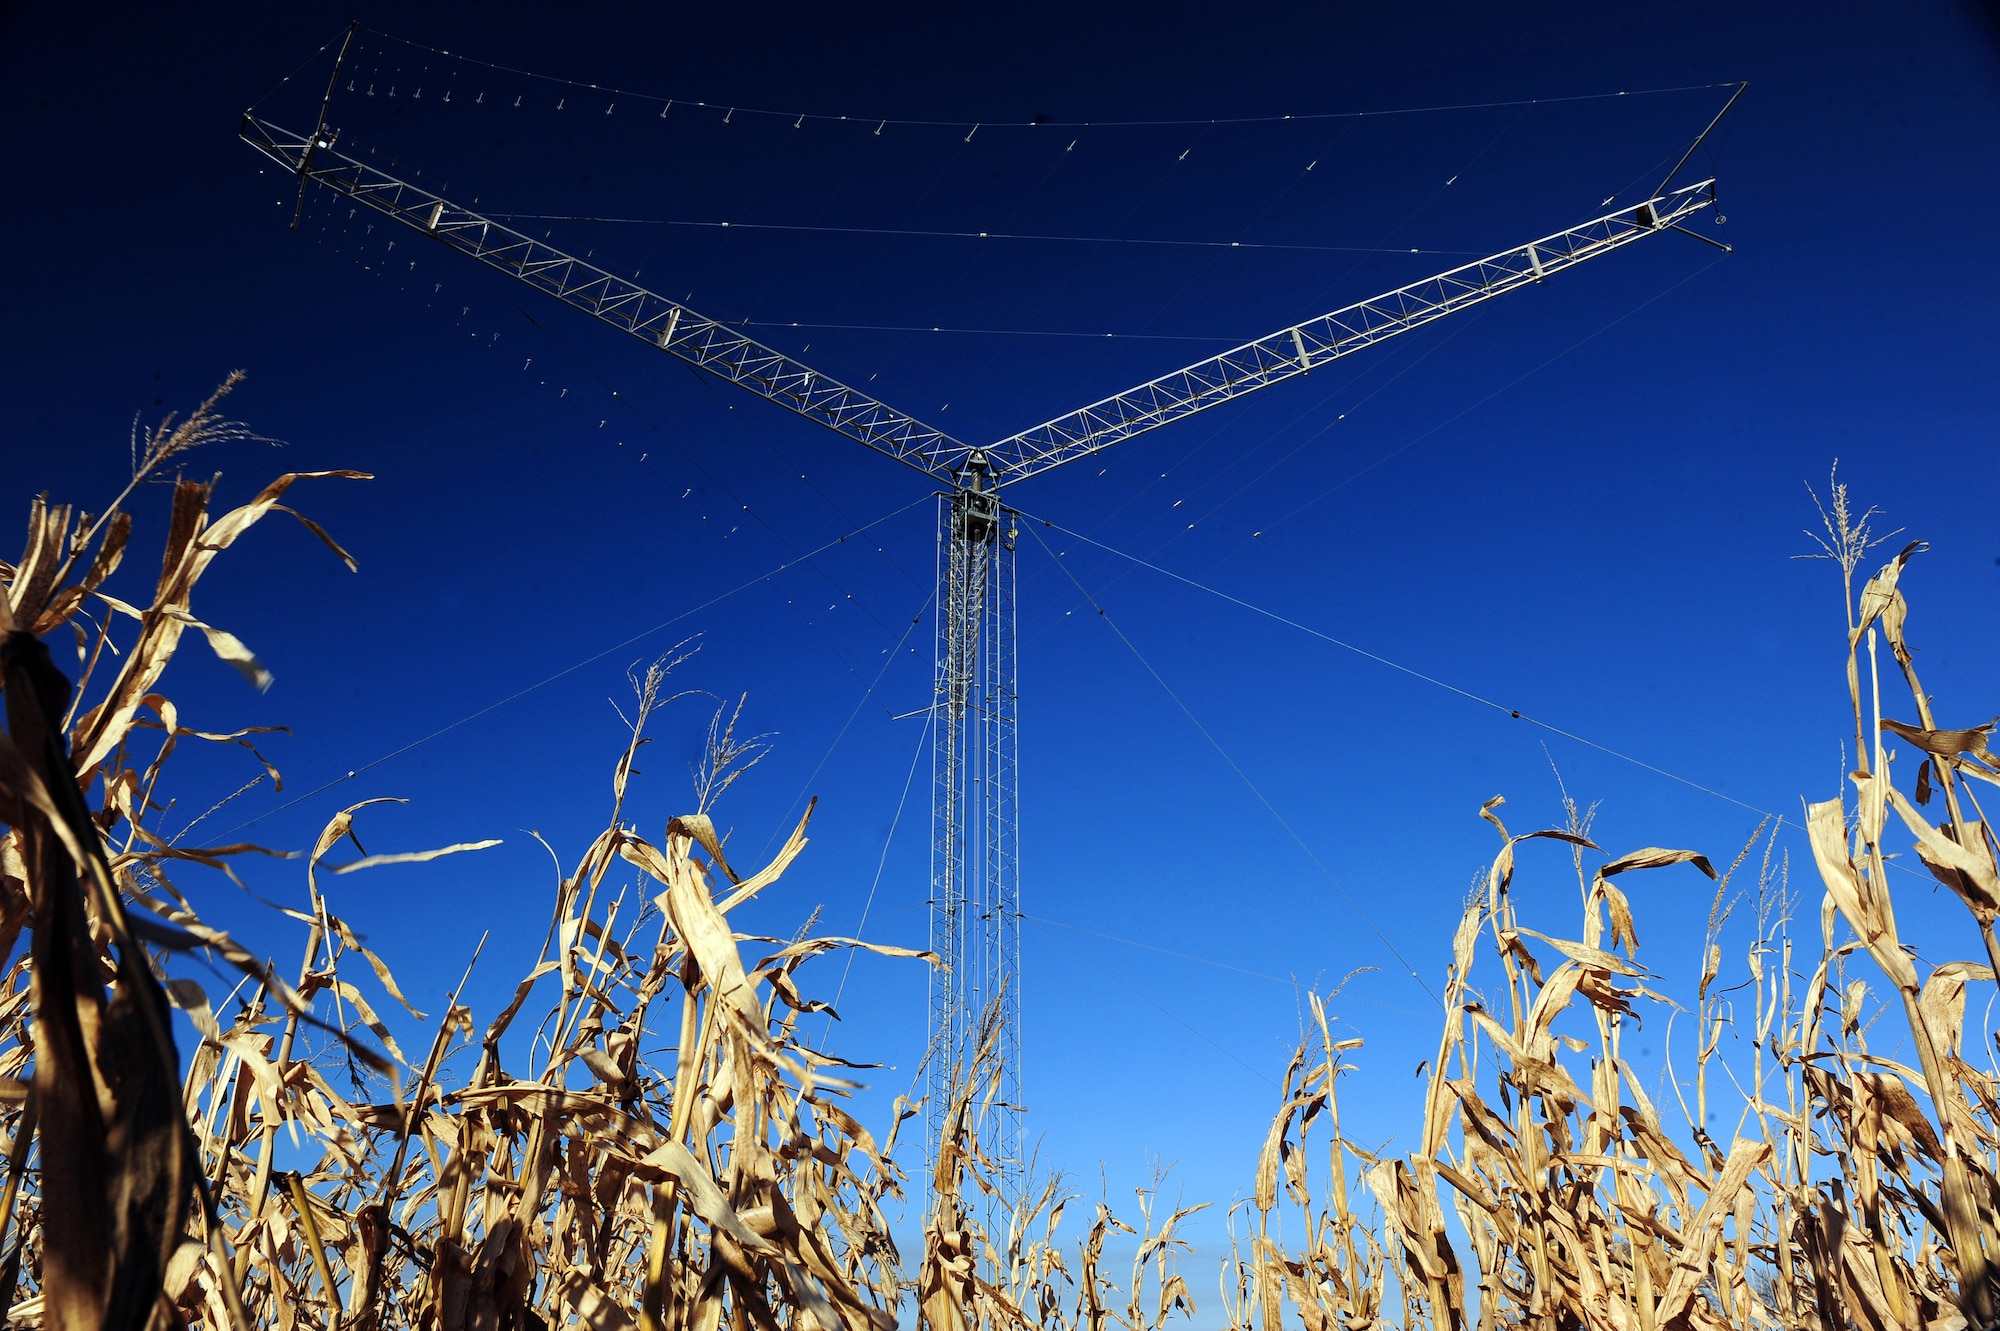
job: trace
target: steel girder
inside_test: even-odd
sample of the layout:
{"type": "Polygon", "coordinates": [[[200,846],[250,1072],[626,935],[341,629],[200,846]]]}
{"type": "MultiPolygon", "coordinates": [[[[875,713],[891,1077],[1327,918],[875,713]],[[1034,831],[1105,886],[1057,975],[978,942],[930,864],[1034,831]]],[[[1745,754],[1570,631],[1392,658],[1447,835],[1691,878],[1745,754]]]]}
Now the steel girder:
{"type": "Polygon", "coordinates": [[[950,491],[941,517],[934,754],[932,944],[944,964],[931,981],[928,1085],[933,1149],[953,1073],[985,1017],[992,1020],[1001,1081],[986,1126],[988,1146],[1007,1181],[1018,1185],[1021,1170],[1018,807],[1012,512],[998,503],[1001,488],[1351,354],[1660,231],[1685,229],[1683,220],[1714,204],[1714,180],[1659,194],[1645,202],[1279,331],[986,446],[976,449],[691,309],[423,189],[334,151],[331,134],[300,135],[246,114],[241,137],[305,182],[316,182],[647,342],[936,479],[950,491]]]}
{"type": "Polygon", "coordinates": [[[1022,480],[1200,411],[1292,377],[1658,232],[1713,204],[1713,180],[1708,180],[1281,330],[987,446],[1002,484],[1022,480]]]}
{"type": "Polygon", "coordinates": [[[302,136],[246,115],[242,129],[244,139],[287,168],[655,346],[946,483],[972,449],[940,431],[687,307],[396,177],[332,151],[330,139],[302,136]]]}
{"type": "Polygon", "coordinates": [[[1174,421],[1301,374],[1666,229],[1685,230],[1683,220],[1714,205],[1713,179],[1657,195],[1652,199],[1286,328],[977,449],[710,318],[433,193],[333,151],[329,137],[302,136],[246,114],[241,137],[281,165],[689,362],[952,486],[975,452],[984,453],[996,488],[1027,479],[1174,421]]]}

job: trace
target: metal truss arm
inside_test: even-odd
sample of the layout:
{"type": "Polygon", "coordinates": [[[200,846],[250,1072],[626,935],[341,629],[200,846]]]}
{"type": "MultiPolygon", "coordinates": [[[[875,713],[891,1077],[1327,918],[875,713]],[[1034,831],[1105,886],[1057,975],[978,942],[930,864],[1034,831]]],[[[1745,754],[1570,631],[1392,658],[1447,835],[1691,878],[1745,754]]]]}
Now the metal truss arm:
{"type": "Polygon", "coordinates": [[[1281,381],[1664,230],[1680,228],[1682,220],[1714,204],[1713,179],[1651,198],[1640,204],[1279,331],[992,444],[985,451],[1003,484],[1026,479],[1160,426],[1281,381]]]}
{"type": "Polygon", "coordinates": [[[246,114],[240,137],[306,181],[313,181],[404,224],[650,344],[946,483],[972,449],[958,440],[686,307],[416,186],[332,151],[328,135],[302,136],[246,114]]]}

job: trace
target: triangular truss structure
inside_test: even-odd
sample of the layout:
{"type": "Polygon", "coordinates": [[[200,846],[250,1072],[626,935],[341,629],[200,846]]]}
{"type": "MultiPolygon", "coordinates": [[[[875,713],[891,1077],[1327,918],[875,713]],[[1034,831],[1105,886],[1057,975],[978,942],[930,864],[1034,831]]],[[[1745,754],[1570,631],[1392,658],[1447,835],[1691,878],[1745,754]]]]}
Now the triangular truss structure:
{"type": "Polygon", "coordinates": [[[245,113],[242,138],[299,178],[301,193],[314,182],[651,345],[917,470],[941,485],[933,749],[932,947],[942,961],[931,979],[927,1060],[929,1145],[935,1151],[952,1080],[986,1019],[994,1022],[1002,1078],[980,1138],[1009,1186],[1018,1186],[1022,1169],[1020,923],[1015,652],[1014,514],[1000,499],[1007,487],[1201,411],[1274,385],[1666,230],[1714,243],[1684,224],[1716,203],[1713,179],[1669,189],[1686,156],[1648,200],[1277,331],[1012,435],[975,446],[960,440],[686,306],[336,150],[322,107],[320,127],[303,135],[245,113]]]}

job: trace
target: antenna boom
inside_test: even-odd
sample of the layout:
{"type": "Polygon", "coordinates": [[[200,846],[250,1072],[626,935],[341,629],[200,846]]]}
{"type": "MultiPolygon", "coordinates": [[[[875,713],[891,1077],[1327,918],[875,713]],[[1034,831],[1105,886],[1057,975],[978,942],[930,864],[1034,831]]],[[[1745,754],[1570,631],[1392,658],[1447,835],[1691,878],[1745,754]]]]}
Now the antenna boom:
{"type": "Polygon", "coordinates": [[[1001,503],[1001,488],[1326,364],[1661,231],[1689,232],[1684,220],[1715,204],[1714,180],[1657,193],[1645,202],[1284,329],[977,449],[684,306],[416,186],[334,151],[323,127],[303,137],[245,113],[241,137],[301,179],[320,184],[655,346],[945,483],[939,526],[937,653],[934,663],[931,943],[943,963],[931,976],[927,1135],[935,1161],[959,1069],[983,1041],[996,1064],[997,1089],[982,1130],[982,1149],[1000,1183],[1000,1206],[1016,1201],[1027,1176],[1021,1113],[1020,888],[1014,547],[1018,514],[1001,503]]]}
{"type": "Polygon", "coordinates": [[[306,181],[316,182],[690,363],[948,484],[956,468],[973,450],[962,442],[679,303],[531,238],[438,195],[333,151],[330,135],[302,136],[246,114],[240,137],[306,181]]]}
{"type": "Polygon", "coordinates": [[[1304,373],[1350,354],[1664,230],[1684,230],[1682,220],[1714,204],[1714,180],[1710,179],[1443,273],[1276,332],[993,443],[984,450],[1003,484],[1023,480],[1208,408],[1304,373]]]}

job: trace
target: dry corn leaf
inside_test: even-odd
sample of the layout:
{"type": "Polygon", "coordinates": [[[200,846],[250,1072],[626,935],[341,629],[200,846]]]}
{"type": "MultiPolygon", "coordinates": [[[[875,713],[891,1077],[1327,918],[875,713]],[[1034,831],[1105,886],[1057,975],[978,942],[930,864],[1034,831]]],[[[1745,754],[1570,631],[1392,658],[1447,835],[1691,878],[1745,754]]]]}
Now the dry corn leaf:
{"type": "Polygon", "coordinates": [[[390,853],[367,856],[358,860],[334,866],[326,866],[329,874],[340,875],[370,868],[393,864],[426,863],[446,856],[485,849],[502,844],[501,839],[493,838],[475,842],[459,843],[424,851],[390,853]]]}
{"type": "Polygon", "coordinates": [[[1598,879],[1606,879],[1631,870],[1664,867],[1681,863],[1691,863],[1713,881],[1718,875],[1706,856],[1690,851],[1650,847],[1621,856],[1596,871],[1598,879]]]}
{"type": "MultiPolygon", "coordinates": [[[[1850,635],[1850,647],[1858,645],[1870,627],[1902,602],[1897,586],[1900,573],[1914,555],[1928,550],[1928,543],[1913,540],[1878,571],[1865,586],[1859,600],[1857,621],[1850,635]]],[[[1900,640],[1901,618],[1899,613],[1891,626],[1895,639],[1900,640]]]]}
{"type": "Polygon", "coordinates": [[[1930,730],[1885,718],[1880,723],[1881,727],[1935,757],[1950,759],[1963,754],[1969,754],[2000,766],[2000,759],[1991,753],[1988,743],[2000,718],[1970,729],[1950,730],[1930,730]]]}
{"type": "Polygon", "coordinates": [[[1915,989],[1916,977],[1913,964],[1900,947],[1891,920],[1886,917],[1873,892],[1858,875],[1849,855],[1841,801],[1835,800],[1809,805],[1807,813],[1807,827],[1810,845],[1828,895],[1877,962],[1900,988],[1915,989]]]}

